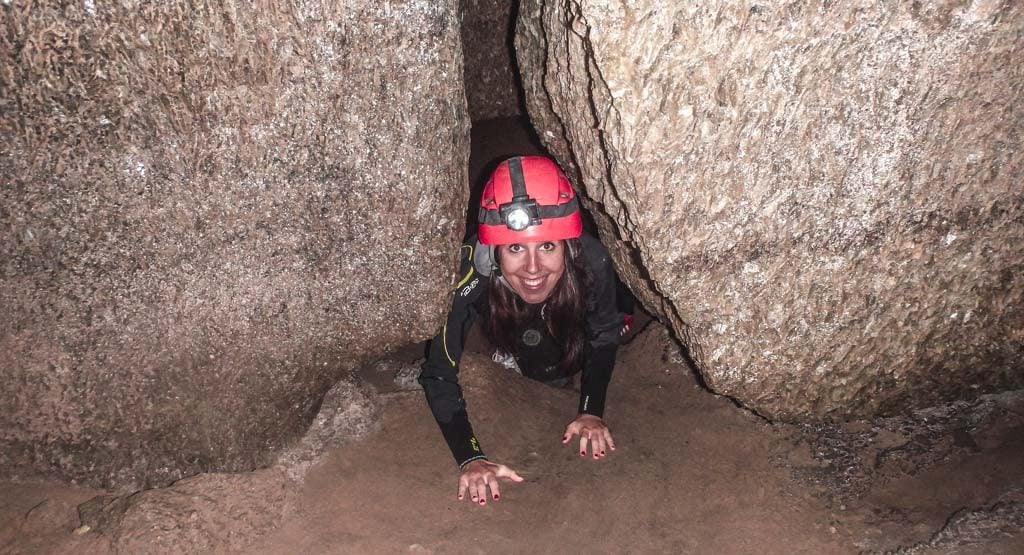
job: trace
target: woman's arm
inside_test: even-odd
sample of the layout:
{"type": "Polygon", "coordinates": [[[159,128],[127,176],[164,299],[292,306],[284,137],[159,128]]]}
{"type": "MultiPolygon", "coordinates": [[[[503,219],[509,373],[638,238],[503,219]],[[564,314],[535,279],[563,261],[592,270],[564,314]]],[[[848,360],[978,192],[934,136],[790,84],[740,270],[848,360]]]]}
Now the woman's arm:
{"type": "Polygon", "coordinates": [[[429,406],[458,465],[462,468],[470,461],[487,458],[473,432],[466,409],[466,404],[458,381],[459,363],[463,350],[463,342],[473,321],[472,305],[486,288],[486,280],[475,272],[473,266],[473,245],[462,245],[460,276],[446,323],[430,344],[427,358],[423,365],[419,380],[424,389],[429,406]]]}
{"type": "Polygon", "coordinates": [[[588,297],[586,318],[588,346],[581,382],[581,393],[578,413],[603,417],[607,390],[615,363],[619,341],[619,333],[623,324],[623,318],[616,305],[615,278],[614,269],[607,249],[596,239],[585,234],[582,238],[585,262],[591,274],[592,281],[588,297]]]}
{"type": "Polygon", "coordinates": [[[462,266],[451,309],[442,330],[432,341],[419,380],[423,387],[431,410],[460,469],[457,498],[461,500],[468,494],[474,503],[485,506],[489,489],[492,500],[500,499],[499,478],[520,482],[524,480],[515,471],[506,466],[488,461],[470,425],[462,390],[458,383],[459,362],[462,355],[464,342],[474,318],[473,304],[482,298],[486,300],[487,279],[475,271],[473,264],[474,243],[462,247],[462,266]]]}
{"type": "Polygon", "coordinates": [[[619,337],[623,319],[616,304],[615,279],[614,269],[608,251],[594,238],[583,234],[584,261],[592,277],[588,293],[586,323],[588,344],[581,381],[581,393],[576,418],[566,426],[561,443],[566,444],[577,434],[580,438],[579,448],[580,456],[588,455],[588,443],[592,455],[595,459],[605,457],[607,450],[615,450],[615,444],[610,431],[603,419],[607,390],[615,363],[619,337]]]}

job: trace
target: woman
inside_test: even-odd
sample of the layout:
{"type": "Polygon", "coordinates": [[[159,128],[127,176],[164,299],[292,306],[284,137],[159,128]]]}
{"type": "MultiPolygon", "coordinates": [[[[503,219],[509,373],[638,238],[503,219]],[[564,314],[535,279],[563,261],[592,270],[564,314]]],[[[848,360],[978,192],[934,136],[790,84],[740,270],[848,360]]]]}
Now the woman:
{"type": "Polygon", "coordinates": [[[565,428],[562,438],[563,445],[579,434],[580,455],[601,458],[616,447],[603,418],[606,391],[614,364],[623,317],[615,305],[615,275],[606,249],[594,238],[583,233],[577,198],[567,178],[553,161],[537,155],[507,159],[496,168],[482,192],[478,234],[462,246],[461,278],[445,326],[431,344],[420,378],[431,409],[461,471],[458,492],[460,501],[467,493],[474,502],[485,505],[489,488],[492,499],[500,499],[499,477],[519,482],[523,479],[508,467],[488,460],[472,430],[457,377],[463,342],[474,320],[482,320],[486,334],[511,365],[530,378],[557,386],[565,385],[582,369],[581,392],[577,415],[565,428]]]}

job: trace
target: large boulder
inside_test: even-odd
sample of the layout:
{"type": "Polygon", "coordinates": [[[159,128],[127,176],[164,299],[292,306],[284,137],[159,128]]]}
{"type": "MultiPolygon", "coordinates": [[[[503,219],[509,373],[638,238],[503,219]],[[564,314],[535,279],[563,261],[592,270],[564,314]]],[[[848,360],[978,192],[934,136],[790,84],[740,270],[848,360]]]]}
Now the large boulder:
{"type": "Polygon", "coordinates": [[[121,490],[164,484],[200,471],[239,471],[261,467],[308,426],[328,388],[361,360],[436,333],[445,313],[467,197],[468,119],[463,88],[458,1],[309,1],[253,4],[229,1],[205,7],[178,0],[165,2],[2,3],[0,121],[4,142],[0,163],[0,475],[17,477],[48,476],[121,490]]]}
{"type": "Polygon", "coordinates": [[[777,1],[712,3],[591,0],[523,0],[515,39],[530,115],[547,145],[578,178],[626,280],[647,306],[665,318],[688,347],[707,384],[771,418],[798,419],[892,413],[948,399],[1024,385],[1024,144],[1024,58],[1016,54],[1024,28],[1024,6],[1015,2],[799,3],[777,1]]]}

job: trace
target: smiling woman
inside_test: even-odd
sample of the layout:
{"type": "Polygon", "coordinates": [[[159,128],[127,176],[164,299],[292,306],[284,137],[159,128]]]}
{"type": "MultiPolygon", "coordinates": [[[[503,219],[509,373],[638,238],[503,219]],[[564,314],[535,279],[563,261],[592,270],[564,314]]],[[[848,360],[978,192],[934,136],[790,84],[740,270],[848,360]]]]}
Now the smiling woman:
{"type": "Polygon", "coordinates": [[[484,187],[480,204],[478,236],[471,236],[462,248],[462,274],[445,326],[431,344],[420,378],[432,411],[460,469],[458,499],[468,494],[474,502],[485,505],[488,492],[495,501],[500,495],[499,478],[522,481],[513,469],[488,460],[472,430],[457,377],[463,342],[474,320],[480,319],[488,336],[497,349],[494,358],[525,376],[553,386],[566,386],[582,371],[578,412],[561,434],[563,444],[580,435],[580,455],[601,458],[616,447],[603,417],[604,401],[615,360],[623,317],[616,307],[615,275],[607,251],[595,238],[583,233],[579,205],[568,179],[552,160],[539,156],[514,157],[499,164],[484,187]]]}

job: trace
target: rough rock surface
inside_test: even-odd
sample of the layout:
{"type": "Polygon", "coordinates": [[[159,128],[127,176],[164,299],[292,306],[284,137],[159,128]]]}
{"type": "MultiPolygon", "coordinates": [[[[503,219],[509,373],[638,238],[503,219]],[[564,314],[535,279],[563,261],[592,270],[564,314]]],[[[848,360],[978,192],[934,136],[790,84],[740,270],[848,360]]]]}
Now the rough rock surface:
{"type": "Polygon", "coordinates": [[[707,384],[769,417],[791,419],[887,414],[1024,384],[1024,144],[1024,57],[1020,53],[1024,6],[1016,2],[806,3],[777,1],[705,4],[599,0],[523,1],[515,44],[531,116],[544,142],[580,180],[624,277],[647,307],[662,315],[688,347],[707,384]]]}
{"type": "Polygon", "coordinates": [[[289,477],[296,482],[301,482],[310,468],[318,462],[324,453],[347,442],[361,439],[376,431],[378,427],[381,408],[376,391],[370,386],[359,384],[352,379],[346,379],[337,383],[325,396],[317,415],[301,440],[294,446],[282,452],[274,467],[283,468],[289,477]]]}
{"type": "Polygon", "coordinates": [[[365,438],[379,429],[381,412],[381,400],[372,386],[358,383],[354,376],[336,383],[325,396],[318,413],[312,424],[297,444],[281,453],[271,468],[247,473],[228,474],[216,473],[193,476],[164,487],[126,495],[99,495],[78,506],[78,535],[90,534],[89,538],[99,543],[107,542],[114,550],[127,553],[148,552],[184,553],[209,552],[240,552],[263,535],[273,531],[294,512],[296,498],[309,470],[321,462],[327,452],[349,442],[365,438]]]}
{"type": "Polygon", "coordinates": [[[473,121],[514,116],[521,114],[522,94],[515,72],[515,62],[512,45],[512,35],[514,23],[515,2],[511,0],[462,0],[463,17],[462,34],[465,67],[464,71],[466,95],[470,117],[473,121]]]}
{"type": "Polygon", "coordinates": [[[833,505],[856,501],[878,486],[904,477],[919,475],[938,464],[979,452],[997,450],[1006,440],[1024,431],[1024,391],[984,395],[972,401],[956,401],[946,405],[917,410],[908,415],[837,423],[776,424],[777,430],[809,448],[810,464],[793,467],[793,476],[799,481],[824,491],[833,505]]]}
{"type": "Polygon", "coordinates": [[[976,509],[965,509],[952,516],[944,527],[928,541],[911,547],[892,551],[891,555],[956,555],[966,553],[1001,553],[1005,551],[987,549],[997,539],[1017,536],[1024,533],[1024,488],[1018,487],[1009,490],[984,507],[976,509]]]}
{"type": "Polygon", "coordinates": [[[298,488],[279,468],[250,473],[228,474],[205,474],[181,480],[169,487],[150,490],[127,496],[100,496],[80,505],[78,509],[83,533],[98,533],[107,539],[117,553],[181,553],[240,552],[263,534],[275,530],[282,520],[293,510],[298,488]]]}
{"type": "Polygon", "coordinates": [[[0,163],[0,473],[13,478],[44,475],[124,491],[168,483],[197,472],[248,470],[265,464],[309,425],[329,387],[358,363],[390,347],[430,337],[442,321],[467,199],[468,119],[462,85],[462,62],[457,1],[436,1],[244,3],[231,0],[197,8],[190,3],[4,2],[0,7],[0,130],[4,138],[0,163]]]}

